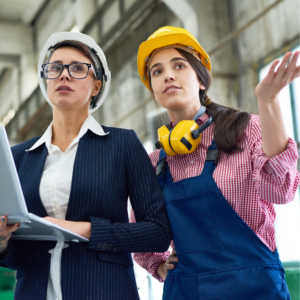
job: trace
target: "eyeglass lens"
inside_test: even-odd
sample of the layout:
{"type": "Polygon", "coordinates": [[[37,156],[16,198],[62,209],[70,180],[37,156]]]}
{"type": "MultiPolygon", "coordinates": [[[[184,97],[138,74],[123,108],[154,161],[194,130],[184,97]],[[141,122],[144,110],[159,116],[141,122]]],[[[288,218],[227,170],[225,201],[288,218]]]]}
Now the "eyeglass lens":
{"type": "MultiPolygon", "coordinates": [[[[69,66],[69,72],[72,77],[78,79],[84,78],[87,76],[89,69],[87,65],[85,64],[77,63],[79,64],[73,64],[69,66]]],[[[62,65],[58,64],[54,64],[48,63],[50,64],[46,64],[44,68],[44,75],[46,78],[53,79],[58,77],[62,73],[63,67],[62,65]]]]}

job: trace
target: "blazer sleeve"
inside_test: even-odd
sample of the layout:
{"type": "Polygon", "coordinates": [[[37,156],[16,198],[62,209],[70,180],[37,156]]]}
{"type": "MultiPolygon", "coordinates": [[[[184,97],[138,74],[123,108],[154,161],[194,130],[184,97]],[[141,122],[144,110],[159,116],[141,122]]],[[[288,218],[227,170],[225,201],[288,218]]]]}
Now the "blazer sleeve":
{"type": "Polygon", "coordinates": [[[104,251],[125,252],[163,252],[167,250],[171,241],[171,232],[164,201],[153,167],[143,146],[134,131],[130,130],[127,135],[126,166],[126,184],[132,206],[135,213],[137,223],[113,223],[109,220],[100,218],[91,217],[91,236],[88,248],[100,251],[104,249],[96,246],[100,243],[105,243],[109,247],[104,251]]]}
{"type": "Polygon", "coordinates": [[[12,269],[13,270],[17,270],[18,266],[19,266],[21,253],[20,251],[18,242],[14,241],[10,239],[8,243],[8,250],[7,254],[3,257],[0,257],[0,266],[6,268],[12,269]]]}

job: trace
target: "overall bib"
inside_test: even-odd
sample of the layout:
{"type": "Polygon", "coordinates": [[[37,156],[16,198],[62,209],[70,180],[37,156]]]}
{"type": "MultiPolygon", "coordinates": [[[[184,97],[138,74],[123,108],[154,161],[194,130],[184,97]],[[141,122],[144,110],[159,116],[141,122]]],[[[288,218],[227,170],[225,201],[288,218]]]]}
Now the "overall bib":
{"type": "Polygon", "coordinates": [[[203,172],[198,176],[186,179],[173,183],[169,168],[165,160],[166,154],[162,148],[160,152],[160,158],[156,168],[159,183],[163,193],[169,218],[178,259],[175,269],[169,270],[164,286],[163,300],[270,300],[277,299],[286,300],[290,298],[285,278],[285,274],[277,252],[272,252],[258,237],[233,209],[226,200],[217,186],[212,176],[216,166],[215,155],[217,150],[214,141],[209,148],[203,172]]]}

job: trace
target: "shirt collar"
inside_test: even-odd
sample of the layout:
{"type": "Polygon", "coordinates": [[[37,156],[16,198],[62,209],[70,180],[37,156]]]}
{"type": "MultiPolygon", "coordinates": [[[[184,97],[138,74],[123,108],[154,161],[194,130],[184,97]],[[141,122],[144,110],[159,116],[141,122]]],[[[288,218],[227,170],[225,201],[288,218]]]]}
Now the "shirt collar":
{"type": "MultiPolygon", "coordinates": [[[[209,117],[207,113],[204,113],[203,115],[196,120],[197,124],[200,126],[206,121],[210,118],[209,117]]],[[[172,122],[170,122],[170,126],[173,128],[176,126],[174,125],[178,125],[176,123],[172,122]]]]}
{"type": "MultiPolygon", "coordinates": [[[[101,136],[103,136],[109,134],[109,132],[105,133],[101,125],[89,114],[89,115],[83,124],[78,135],[72,142],[68,148],[79,142],[79,139],[85,135],[88,130],[90,130],[95,134],[101,136]]],[[[45,143],[49,153],[54,151],[53,150],[51,146],[52,134],[52,130],[53,120],[45,132],[41,137],[31,148],[26,150],[27,151],[31,151],[37,148],[44,143],[45,143]]]]}

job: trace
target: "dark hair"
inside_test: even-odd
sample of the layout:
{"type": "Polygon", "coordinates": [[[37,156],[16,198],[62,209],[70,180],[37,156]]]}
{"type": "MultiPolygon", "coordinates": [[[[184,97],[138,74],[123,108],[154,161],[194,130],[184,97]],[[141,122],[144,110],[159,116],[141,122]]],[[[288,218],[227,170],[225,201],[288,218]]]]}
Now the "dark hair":
{"type": "MultiPolygon", "coordinates": [[[[200,104],[206,107],[206,113],[213,118],[215,124],[214,131],[214,139],[218,147],[217,159],[219,159],[222,151],[225,153],[229,154],[235,151],[243,151],[243,149],[238,146],[237,142],[238,138],[243,134],[250,120],[251,115],[247,112],[241,112],[237,109],[220,105],[209,101],[210,100],[207,93],[212,81],[212,77],[210,72],[206,68],[198,59],[191,54],[181,49],[176,49],[188,62],[194,70],[196,72],[199,82],[205,86],[205,90],[199,90],[200,104]]],[[[152,90],[150,73],[149,72],[150,86],[152,90]]]]}
{"type": "Polygon", "coordinates": [[[54,51],[58,49],[58,48],[65,47],[71,47],[79,49],[91,62],[91,63],[96,71],[96,67],[93,59],[91,55],[85,46],[78,42],[74,41],[63,41],[58,43],[52,48],[56,49],[54,51]]]}

